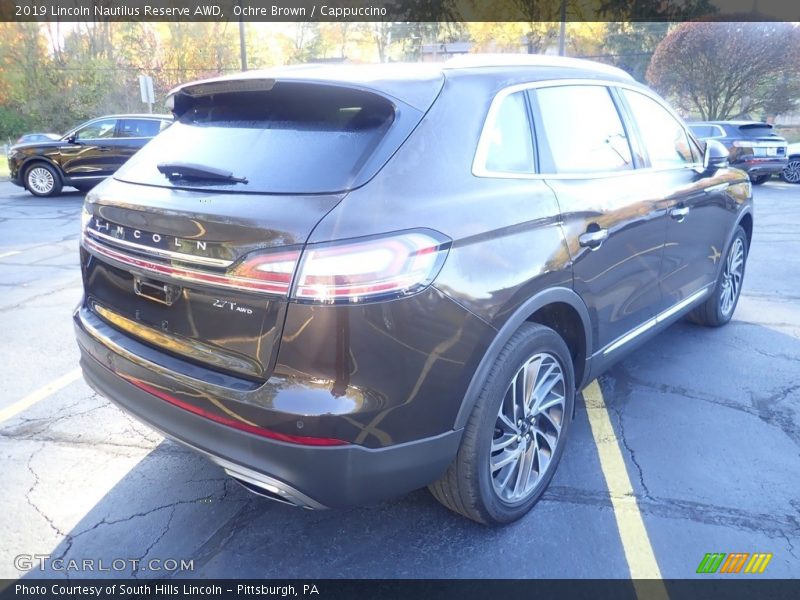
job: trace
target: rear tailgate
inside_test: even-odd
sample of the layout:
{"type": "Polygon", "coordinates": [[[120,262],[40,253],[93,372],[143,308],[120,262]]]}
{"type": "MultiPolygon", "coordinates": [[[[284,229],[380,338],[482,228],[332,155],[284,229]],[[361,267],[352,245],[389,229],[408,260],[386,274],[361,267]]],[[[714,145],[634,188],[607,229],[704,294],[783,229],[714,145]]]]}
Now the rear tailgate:
{"type": "Polygon", "coordinates": [[[282,293],[278,280],[273,288],[247,277],[229,278],[249,257],[293,258],[317,222],[340,200],[342,195],[287,196],[275,195],[267,197],[241,194],[182,191],[111,181],[87,198],[84,215],[83,264],[87,308],[109,324],[146,343],[208,367],[258,381],[266,380],[272,367],[284,319],[287,293],[282,293]]]}
{"type": "MultiPolygon", "coordinates": [[[[174,94],[176,122],[143,148],[122,169],[87,196],[82,236],[85,306],[109,326],[152,347],[216,371],[261,383],[269,378],[276,357],[294,271],[304,245],[317,223],[352,189],[366,183],[382,167],[419,122],[424,112],[377,92],[336,84],[256,79],[243,82],[224,81],[186,88],[174,94]]],[[[431,80],[431,103],[442,83],[431,80]]]]}
{"type": "MultiPolygon", "coordinates": [[[[787,143],[785,139],[772,132],[772,126],[766,123],[748,123],[738,127],[742,139],[733,144],[739,148],[750,148],[753,158],[776,159],[782,159],[787,157],[787,143]]],[[[747,150],[742,150],[742,154],[747,154],[747,150]]]]}

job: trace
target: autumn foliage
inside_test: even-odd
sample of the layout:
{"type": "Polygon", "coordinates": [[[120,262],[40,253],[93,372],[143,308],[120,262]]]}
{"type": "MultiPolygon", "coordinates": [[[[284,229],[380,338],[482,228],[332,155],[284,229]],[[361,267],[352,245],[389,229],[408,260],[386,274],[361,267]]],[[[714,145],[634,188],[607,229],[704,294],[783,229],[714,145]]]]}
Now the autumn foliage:
{"type": "Polygon", "coordinates": [[[647,71],[648,82],[659,91],[674,100],[687,112],[697,113],[704,120],[730,119],[743,117],[764,118],[792,110],[800,99],[800,27],[790,23],[726,22],[686,22],[675,27],[657,46],[647,71]]]}

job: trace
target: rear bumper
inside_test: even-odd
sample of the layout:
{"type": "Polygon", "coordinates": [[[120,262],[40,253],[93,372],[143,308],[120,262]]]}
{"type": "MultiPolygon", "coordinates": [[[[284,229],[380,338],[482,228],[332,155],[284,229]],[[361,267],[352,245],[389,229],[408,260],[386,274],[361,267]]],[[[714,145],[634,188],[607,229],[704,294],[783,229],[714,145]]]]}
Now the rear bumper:
{"type": "Polygon", "coordinates": [[[757,175],[776,174],[782,171],[788,165],[788,159],[784,158],[780,159],[764,158],[750,158],[750,159],[738,161],[730,165],[745,171],[750,175],[757,175]]]}
{"type": "Polygon", "coordinates": [[[80,324],[80,314],[75,314],[76,333],[81,353],[81,364],[85,379],[92,388],[138,419],[169,437],[203,454],[240,481],[275,499],[308,508],[341,507],[374,503],[427,485],[441,476],[456,454],[462,431],[452,430],[436,436],[380,448],[368,448],[355,444],[333,447],[311,447],[268,439],[214,422],[168,403],[131,384],[111,370],[134,368],[121,354],[109,355],[109,349],[91,336],[80,324]],[[98,361],[97,356],[106,356],[111,369],[98,361]]]}

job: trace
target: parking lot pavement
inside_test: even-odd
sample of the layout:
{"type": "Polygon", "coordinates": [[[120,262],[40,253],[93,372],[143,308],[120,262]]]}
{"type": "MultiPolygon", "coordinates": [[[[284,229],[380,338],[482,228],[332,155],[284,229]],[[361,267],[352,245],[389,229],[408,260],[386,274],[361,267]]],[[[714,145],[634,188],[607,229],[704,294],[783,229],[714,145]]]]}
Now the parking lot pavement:
{"type": "Polygon", "coordinates": [[[680,322],[615,367],[598,382],[612,430],[610,440],[619,450],[636,499],[610,497],[608,467],[594,439],[592,415],[580,401],[562,464],[544,498],[527,518],[502,529],[487,529],[456,516],[437,504],[425,489],[377,506],[340,511],[307,512],[253,497],[225,477],[221,470],[137,423],[91,391],[74,373],[78,359],[69,317],[81,294],[77,250],[81,195],[75,193],[52,199],[38,199],[9,184],[0,182],[0,360],[0,411],[15,412],[0,422],[0,459],[4,488],[0,505],[0,578],[42,575],[38,568],[27,571],[26,554],[95,561],[93,571],[44,570],[47,576],[308,577],[512,577],[628,578],[641,553],[651,551],[664,578],[693,577],[706,552],[768,552],[774,555],[762,577],[795,577],[800,571],[800,279],[800,187],[773,181],[755,189],[756,224],[743,295],[732,324],[714,331],[680,322]],[[646,534],[630,541],[625,505],[641,517],[646,534]],[[192,570],[163,570],[169,560],[193,561],[192,570]],[[114,560],[120,561],[109,571],[96,570],[114,560]]]}

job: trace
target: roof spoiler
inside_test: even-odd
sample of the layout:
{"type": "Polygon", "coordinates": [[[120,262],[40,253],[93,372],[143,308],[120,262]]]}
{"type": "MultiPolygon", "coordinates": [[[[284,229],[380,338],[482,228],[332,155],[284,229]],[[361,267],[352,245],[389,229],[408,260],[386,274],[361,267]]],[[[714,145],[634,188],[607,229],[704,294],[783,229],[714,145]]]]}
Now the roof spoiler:
{"type": "Polygon", "coordinates": [[[271,91],[277,80],[273,78],[254,79],[207,80],[186,84],[175,88],[169,92],[165,101],[165,106],[177,116],[179,116],[188,109],[191,99],[223,93],[254,92],[271,91]]]}

